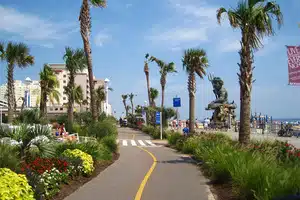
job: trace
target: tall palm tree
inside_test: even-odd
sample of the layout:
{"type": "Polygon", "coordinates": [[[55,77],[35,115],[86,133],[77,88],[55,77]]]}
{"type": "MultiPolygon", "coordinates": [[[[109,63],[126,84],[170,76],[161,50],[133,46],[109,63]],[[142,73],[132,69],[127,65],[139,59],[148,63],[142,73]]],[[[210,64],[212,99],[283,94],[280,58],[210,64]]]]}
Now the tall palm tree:
{"type": "Polygon", "coordinates": [[[122,95],[122,99],[123,103],[126,113],[126,117],[128,117],[128,113],[126,101],[127,101],[128,95],[126,94],[127,95],[122,95]]]}
{"type": "Polygon", "coordinates": [[[164,97],[166,82],[167,74],[171,73],[175,73],[177,72],[175,68],[175,64],[173,62],[169,63],[165,63],[165,62],[153,56],[151,56],[149,60],[152,62],[156,62],[156,64],[160,67],[160,71],[159,71],[161,76],[160,78],[162,99],[161,100],[161,107],[163,111],[164,105],[164,97]]]}
{"type": "Polygon", "coordinates": [[[239,142],[243,144],[246,144],[250,142],[250,123],[251,101],[251,94],[253,79],[253,69],[252,65],[253,61],[253,51],[259,49],[262,45],[261,40],[266,36],[270,36],[274,34],[274,31],[271,19],[275,17],[279,27],[283,22],[283,17],[279,5],[274,2],[269,2],[265,0],[246,0],[238,2],[237,8],[227,10],[223,7],[217,10],[217,17],[219,24],[221,19],[222,14],[226,13],[229,19],[230,24],[234,29],[239,28],[242,36],[241,41],[241,50],[239,51],[241,63],[239,64],[240,73],[238,74],[240,86],[240,119],[239,142]]]}
{"type": "Polygon", "coordinates": [[[106,0],[82,0],[82,4],[81,6],[79,18],[80,24],[80,31],[83,42],[85,54],[87,59],[88,64],[87,62],[89,77],[89,85],[91,97],[90,99],[91,109],[94,122],[95,121],[97,121],[98,117],[97,117],[95,100],[94,95],[94,83],[93,76],[92,57],[92,53],[90,43],[89,41],[90,37],[91,27],[91,23],[90,4],[96,7],[105,8],[106,6],[106,0]]]}
{"type": "Polygon", "coordinates": [[[150,98],[154,108],[155,107],[156,107],[155,99],[157,98],[159,94],[158,90],[154,88],[150,88],[150,98]]]}
{"type": "Polygon", "coordinates": [[[104,102],[106,98],[105,88],[104,86],[100,86],[96,89],[95,94],[95,96],[97,108],[97,115],[100,115],[102,112],[101,106],[102,102],[104,102]]]}
{"type": "MultiPolygon", "coordinates": [[[[97,115],[100,115],[102,113],[101,106],[102,102],[106,101],[106,94],[107,96],[105,89],[105,87],[104,86],[100,86],[96,89],[95,93],[97,109],[97,115]]],[[[109,87],[108,89],[109,91],[113,91],[113,89],[109,87]]]]}
{"type": "Polygon", "coordinates": [[[72,129],[74,114],[73,115],[74,109],[75,96],[76,94],[77,96],[80,89],[82,94],[82,88],[76,88],[75,83],[75,74],[81,71],[87,67],[87,60],[85,56],[85,53],[83,49],[78,49],[74,50],[70,47],[66,47],[65,49],[65,53],[63,57],[66,63],[66,69],[68,70],[69,74],[69,80],[67,86],[64,87],[64,91],[65,93],[68,97],[68,130],[71,131],[72,129]]]}
{"type": "Polygon", "coordinates": [[[184,52],[184,55],[182,59],[183,65],[183,69],[187,72],[188,76],[188,81],[189,101],[189,128],[191,133],[195,132],[195,103],[196,83],[196,79],[195,74],[197,74],[202,80],[206,74],[205,70],[208,66],[208,60],[206,54],[206,52],[202,49],[189,49],[184,52]]]}
{"type": "Polygon", "coordinates": [[[80,107],[80,112],[81,110],[81,105],[83,101],[84,96],[83,94],[83,90],[81,86],[79,85],[75,85],[74,92],[74,102],[78,104],[80,107]]]}
{"type": "Polygon", "coordinates": [[[148,100],[150,105],[152,105],[151,99],[150,96],[150,87],[149,72],[148,62],[149,60],[149,56],[148,52],[145,56],[144,67],[144,71],[146,78],[147,86],[148,100]]]}
{"type": "Polygon", "coordinates": [[[134,109],[133,100],[134,96],[137,96],[135,94],[131,93],[127,96],[129,96],[129,99],[131,103],[132,115],[134,114],[134,109]]]}
{"type": "Polygon", "coordinates": [[[54,104],[54,100],[59,103],[59,100],[60,94],[58,90],[55,89],[59,87],[59,82],[55,74],[48,64],[44,64],[44,66],[40,73],[39,72],[40,78],[41,93],[40,96],[40,117],[45,117],[47,113],[47,109],[46,109],[48,98],[52,104],[54,104]]]}
{"type": "Polygon", "coordinates": [[[14,112],[14,108],[16,103],[15,95],[14,80],[14,69],[16,65],[20,68],[24,68],[34,64],[34,58],[30,53],[29,47],[26,44],[22,43],[18,43],[8,42],[6,46],[2,43],[0,43],[0,60],[3,61],[7,62],[7,83],[8,105],[8,123],[12,123],[13,119],[14,112]]]}

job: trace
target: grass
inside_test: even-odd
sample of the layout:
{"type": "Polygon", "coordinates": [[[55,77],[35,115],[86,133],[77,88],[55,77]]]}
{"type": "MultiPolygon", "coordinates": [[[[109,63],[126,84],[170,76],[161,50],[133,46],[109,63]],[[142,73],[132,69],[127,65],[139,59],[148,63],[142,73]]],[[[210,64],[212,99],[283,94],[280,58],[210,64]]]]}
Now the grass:
{"type": "MultiPolygon", "coordinates": [[[[300,191],[300,181],[299,158],[293,157],[285,154],[293,147],[279,142],[254,142],[250,145],[245,147],[240,145],[226,136],[221,134],[205,134],[184,139],[175,133],[167,137],[170,144],[182,152],[192,154],[198,159],[204,161],[203,167],[210,177],[215,181],[223,183],[232,183],[233,191],[242,199],[247,199],[268,200],[276,197],[285,196],[291,194],[295,194],[300,191]]],[[[297,153],[296,150],[291,150],[297,153]]]]}

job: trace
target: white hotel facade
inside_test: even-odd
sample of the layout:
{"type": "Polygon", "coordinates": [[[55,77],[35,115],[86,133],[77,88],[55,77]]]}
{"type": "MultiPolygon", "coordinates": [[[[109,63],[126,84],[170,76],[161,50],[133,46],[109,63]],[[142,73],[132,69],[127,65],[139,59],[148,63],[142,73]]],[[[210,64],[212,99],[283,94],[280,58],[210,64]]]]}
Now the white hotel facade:
{"type": "MultiPolygon", "coordinates": [[[[67,86],[69,77],[69,73],[66,68],[65,64],[49,64],[50,68],[53,70],[56,75],[59,82],[59,86],[57,89],[60,94],[60,102],[55,102],[52,105],[48,100],[47,105],[47,112],[50,114],[62,114],[67,112],[67,108],[68,98],[66,94],[64,94],[64,86],[67,86]]],[[[17,80],[15,82],[15,94],[17,102],[17,107],[21,107],[23,102],[21,97],[25,97],[26,90],[29,94],[28,102],[25,107],[39,107],[40,92],[40,88],[39,81],[33,81],[29,79],[31,78],[26,78],[24,82],[17,80]]],[[[75,84],[80,85],[83,91],[83,98],[90,102],[90,97],[89,80],[88,73],[87,69],[86,69],[76,74],[75,79],[75,84]]],[[[7,96],[6,98],[7,88],[7,84],[0,85],[0,101],[7,102],[7,96]]],[[[75,104],[74,109],[75,112],[85,111],[89,110],[90,106],[89,104],[85,105],[81,105],[75,104]]],[[[100,86],[104,86],[105,83],[104,80],[96,80],[94,76],[95,89],[100,86]]],[[[107,104],[107,113],[112,116],[112,109],[110,104],[107,104]]],[[[101,106],[101,110],[105,111],[104,105],[106,105],[106,102],[102,102],[101,105],[96,106],[101,106]]]]}

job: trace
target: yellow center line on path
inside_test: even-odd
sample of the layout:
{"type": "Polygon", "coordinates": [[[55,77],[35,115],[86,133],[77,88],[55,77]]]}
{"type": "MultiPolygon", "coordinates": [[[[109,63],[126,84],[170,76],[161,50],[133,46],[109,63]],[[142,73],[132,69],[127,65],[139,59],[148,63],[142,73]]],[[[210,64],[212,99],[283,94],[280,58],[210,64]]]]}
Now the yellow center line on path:
{"type": "Polygon", "coordinates": [[[137,192],[134,200],[141,200],[142,194],[146,184],[152,173],[156,166],[157,162],[157,160],[155,156],[149,151],[143,148],[138,146],[138,148],[139,148],[146,152],[152,157],[153,161],[153,163],[149,170],[146,174],[144,178],[141,183],[137,192]]]}

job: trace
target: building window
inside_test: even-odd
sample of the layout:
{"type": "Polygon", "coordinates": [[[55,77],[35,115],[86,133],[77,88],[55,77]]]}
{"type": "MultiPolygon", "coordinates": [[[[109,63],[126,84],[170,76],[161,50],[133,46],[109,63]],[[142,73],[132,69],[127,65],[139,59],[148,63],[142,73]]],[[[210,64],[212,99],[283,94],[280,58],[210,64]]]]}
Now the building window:
{"type": "Polygon", "coordinates": [[[50,108],[50,111],[53,111],[53,108],[50,108]]]}
{"type": "Polygon", "coordinates": [[[64,80],[63,83],[66,83],[66,80],[64,80]]]}
{"type": "Polygon", "coordinates": [[[64,78],[66,78],[66,75],[63,75],[64,78]]]}
{"type": "Polygon", "coordinates": [[[60,108],[61,112],[63,109],[64,108],[60,108]]]}
{"type": "Polygon", "coordinates": [[[66,97],[63,97],[63,100],[66,100],[66,97]]]}
{"type": "Polygon", "coordinates": [[[55,111],[58,111],[58,108],[55,108],[55,111]]]}

